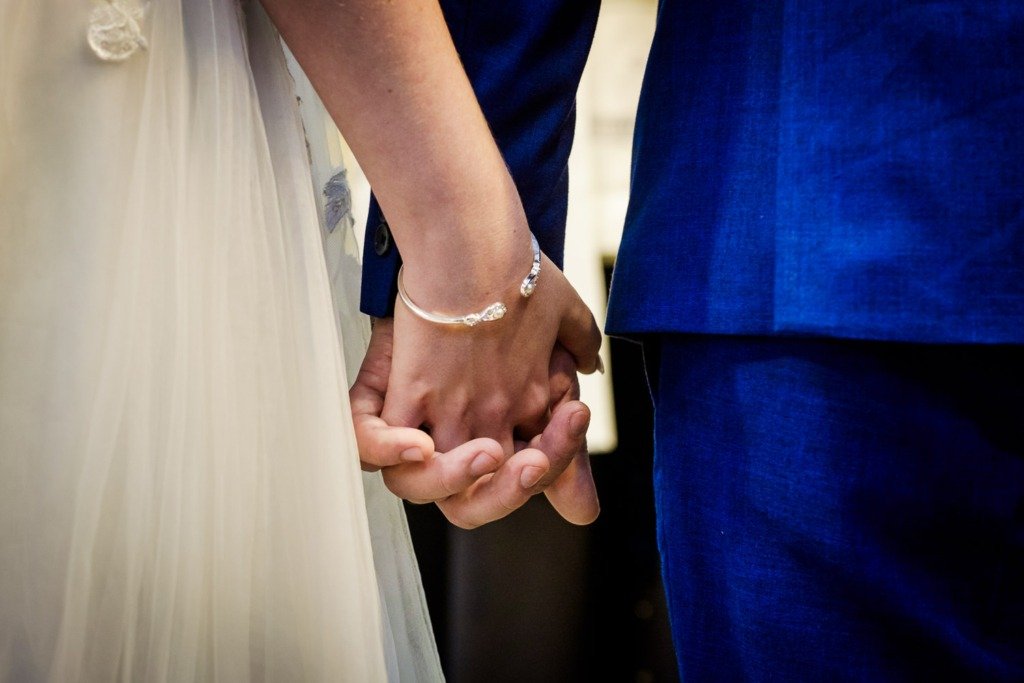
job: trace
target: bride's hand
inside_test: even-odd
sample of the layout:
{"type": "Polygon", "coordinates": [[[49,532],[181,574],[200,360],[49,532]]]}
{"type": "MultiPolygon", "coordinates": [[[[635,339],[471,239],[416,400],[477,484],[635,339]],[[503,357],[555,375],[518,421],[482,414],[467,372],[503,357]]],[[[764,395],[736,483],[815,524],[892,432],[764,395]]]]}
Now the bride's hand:
{"type": "Polygon", "coordinates": [[[586,448],[585,434],[590,415],[585,405],[579,402],[579,388],[573,356],[558,346],[550,361],[550,387],[553,415],[543,432],[528,444],[518,443],[519,451],[507,460],[498,443],[490,439],[475,439],[444,453],[435,453],[430,437],[418,429],[388,426],[380,417],[389,382],[393,333],[392,320],[379,320],[374,328],[369,350],[350,393],[359,449],[365,470],[383,469],[384,481],[397,496],[416,502],[436,502],[451,522],[467,529],[504,517],[543,490],[558,512],[572,523],[587,524],[598,515],[599,506],[586,448]]]}
{"type": "MultiPolygon", "coordinates": [[[[582,372],[594,370],[600,339],[596,323],[576,293],[552,263],[545,263],[535,294],[527,301],[514,294],[531,263],[528,225],[516,186],[474,94],[436,0],[408,0],[392,3],[262,0],[267,10],[354,152],[380,204],[405,263],[405,283],[415,302],[427,310],[464,314],[501,299],[509,308],[505,319],[468,329],[450,330],[419,319],[398,305],[394,365],[383,417],[394,424],[415,429],[426,423],[438,448],[444,451],[475,437],[493,437],[510,456],[516,435],[527,441],[539,433],[549,417],[546,372],[556,339],[573,354],[582,372]]],[[[539,142],[544,145],[561,143],[553,139],[539,142]]],[[[531,188],[547,195],[549,188],[531,188]]]]}
{"type": "MultiPolygon", "coordinates": [[[[577,367],[588,373],[596,368],[601,335],[591,313],[562,273],[544,256],[536,290],[530,298],[519,296],[519,282],[530,268],[529,248],[516,261],[518,278],[492,299],[478,299],[464,306],[473,310],[497,299],[508,306],[504,318],[470,327],[438,324],[418,317],[401,300],[396,303],[394,323],[394,343],[390,381],[382,416],[387,425],[427,428],[438,450],[445,451],[475,438],[487,437],[498,441],[507,456],[512,454],[515,440],[529,441],[542,432],[551,417],[548,366],[557,342],[573,355],[577,367]]],[[[412,298],[430,287],[414,288],[409,278],[405,282],[412,298]]],[[[450,280],[445,279],[437,288],[451,288],[450,280]]]]}

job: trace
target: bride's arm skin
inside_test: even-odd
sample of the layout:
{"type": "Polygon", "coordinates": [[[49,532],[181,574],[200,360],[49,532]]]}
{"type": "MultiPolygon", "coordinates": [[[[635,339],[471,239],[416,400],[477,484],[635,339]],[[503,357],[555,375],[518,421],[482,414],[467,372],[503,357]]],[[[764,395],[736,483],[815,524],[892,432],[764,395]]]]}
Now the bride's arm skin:
{"type": "Polygon", "coordinates": [[[520,215],[517,194],[460,63],[436,0],[264,0],[263,4],[313,84],[359,160],[392,227],[405,259],[407,288],[428,308],[464,310],[497,297],[529,270],[530,252],[527,228],[520,215]]]}
{"type": "MultiPolygon", "coordinates": [[[[262,0],[266,8],[356,154],[379,199],[404,258],[406,288],[423,308],[453,314],[475,311],[498,299],[510,308],[504,320],[455,329],[422,321],[400,304],[396,305],[392,366],[383,415],[388,424],[410,427],[429,425],[436,449],[444,452],[477,437],[495,438],[507,457],[513,450],[514,435],[528,440],[541,432],[551,415],[548,366],[557,340],[571,352],[579,368],[588,373],[596,367],[600,336],[592,315],[559,271],[546,259],[534,297],[522,300],[517,290],[531,263],[528,227],[516,189],[494,142],[459,61],[436,0],[262,0]]],[[[423,445],[424,457],[433,449],[423,445]]]]}

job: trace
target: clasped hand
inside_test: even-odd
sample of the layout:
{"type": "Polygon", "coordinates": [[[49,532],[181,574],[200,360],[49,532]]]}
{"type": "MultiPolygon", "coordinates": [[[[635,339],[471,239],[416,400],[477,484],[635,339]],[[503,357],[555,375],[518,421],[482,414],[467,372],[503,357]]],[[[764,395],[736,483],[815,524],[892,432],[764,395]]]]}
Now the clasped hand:
{"type": "Polygon", "coordinates": [[[594,520],[600,510],[585,442],[591,412],[579,399],[577,371],[592,372],[599,366],[600,333],[592,314],[560,271],[545,258],[541,284],[532,298],[513,301],[505,318],[470,329],[454,329],[419,319],[398,301],[394,319],[377,319],[366,356],[350,396],[363,469],[381,469],[385,483],[398,496],[417,503],[435,502],[452,524],[470,529],[508,515],[537,493],[544,492],[555,509],[570,522],[584,525],[594,520]]]}

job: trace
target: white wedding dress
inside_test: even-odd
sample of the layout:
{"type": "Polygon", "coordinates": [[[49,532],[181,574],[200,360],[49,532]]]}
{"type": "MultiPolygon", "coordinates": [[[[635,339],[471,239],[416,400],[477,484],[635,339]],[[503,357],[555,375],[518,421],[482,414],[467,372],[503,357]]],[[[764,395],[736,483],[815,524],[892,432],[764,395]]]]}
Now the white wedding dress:
{"type": "Polygon", "coordinates": [[[438,680],[441,674],[400,502],[384,491],[379,478],[360,471],[347,400],[347,380],[366,345],[367,327],[354,305],[359,276],[343,185],[329,167],[326,117],[301,74],[291,73],[277,34],[258,5],[225,0],[0,0],[0,681],[323,681],[438,680]]]}

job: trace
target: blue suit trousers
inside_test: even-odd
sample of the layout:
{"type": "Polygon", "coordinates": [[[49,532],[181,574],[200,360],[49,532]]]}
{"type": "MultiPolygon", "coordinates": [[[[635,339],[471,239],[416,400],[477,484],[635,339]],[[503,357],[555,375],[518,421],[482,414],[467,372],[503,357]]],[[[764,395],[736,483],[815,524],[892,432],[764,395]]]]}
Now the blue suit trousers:
{"type": "Polygon", "coordinates": [[[1024,377],[1024,346],[956,346],[697,335],[661,335],[648,338],[643,347],[655,406],[655,486],[659,543],[676,649],[683,681],[853,681],[1024,680],[1024,377]]]}

